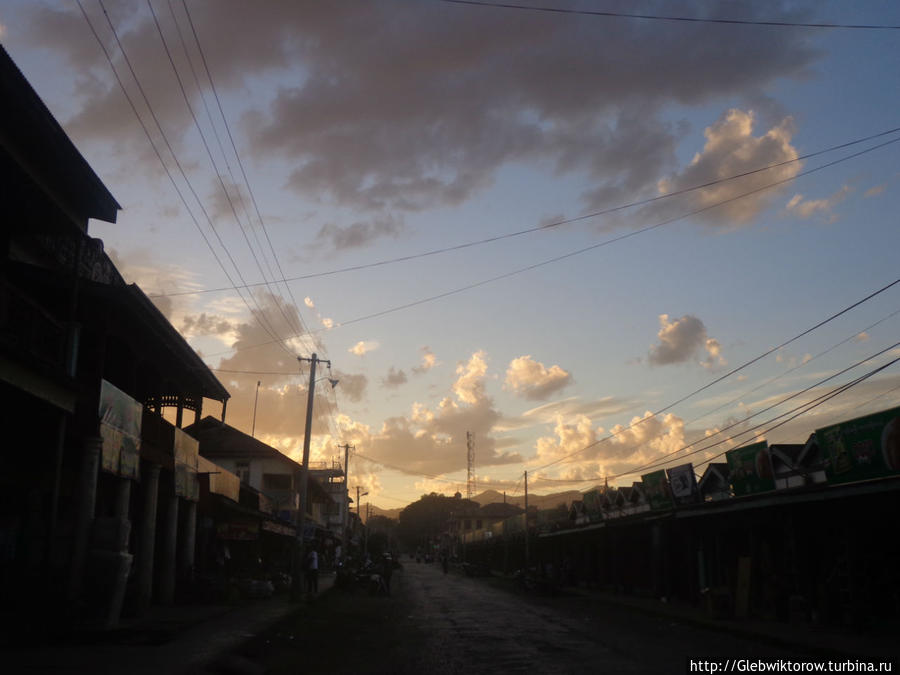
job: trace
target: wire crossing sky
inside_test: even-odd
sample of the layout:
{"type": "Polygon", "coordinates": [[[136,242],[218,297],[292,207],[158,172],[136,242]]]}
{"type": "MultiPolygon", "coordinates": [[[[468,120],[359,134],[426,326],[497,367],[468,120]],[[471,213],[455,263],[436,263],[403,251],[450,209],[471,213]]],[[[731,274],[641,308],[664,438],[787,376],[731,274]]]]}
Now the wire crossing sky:
{"type": "Polygon", "coordinates": [[[762,3],[632,2],[493,3],[473,0],[247,3],[236,0],[8,1],[0,9],[0,41],[123,208],[116,224],[89,224],[127,280],[140,286],[231,392],[226,422],[249,433],[259,380],[255,436],[296,458],[302,449],[307,377],[295,357],[316,354],[331,361],[337,387],[317,386],[311,442],[312,460],[343,460],[342,444],[357,447],[349,481],[391,509],[432,490],[451,494],[466,482],[467,434],[474,438],[478,489],[520,489],[527,469],[530,488],[545,492],[605,480],[631,485],[633,471],[686,459],[701,467],[728,447],[764,431],[770,442],[803,442],[813,429],[900,403],[896,337],[900,323],[896,260],[900,206],[900,70],[873,66],[896,62],[900,7],[896,3],[819,0],[762,3]]]}

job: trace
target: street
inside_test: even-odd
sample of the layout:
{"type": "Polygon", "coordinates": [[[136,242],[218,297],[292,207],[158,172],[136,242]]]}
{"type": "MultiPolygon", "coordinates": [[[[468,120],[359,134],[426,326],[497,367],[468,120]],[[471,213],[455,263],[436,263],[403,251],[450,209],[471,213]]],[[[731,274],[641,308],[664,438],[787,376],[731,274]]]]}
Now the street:
{"type": "Polygon", "coordinates": [[[469,578],[455,571],[443,576],[439,566],[404,562],[404,570],[394,575],[391,597],[334,590],[313,602],[313,606],[243,645],[238,651],[239,658],[258,666],[260,672],[283,673],[307,672],[318,673],[579,673],[600,671],[635,673],[687,673],[687,659],[790,658],[801,660],[810,656],[788,649],[622,607],[592,595],[568,593],[551,597],[514,592],[508,580],[493,578],[469,578]]]}

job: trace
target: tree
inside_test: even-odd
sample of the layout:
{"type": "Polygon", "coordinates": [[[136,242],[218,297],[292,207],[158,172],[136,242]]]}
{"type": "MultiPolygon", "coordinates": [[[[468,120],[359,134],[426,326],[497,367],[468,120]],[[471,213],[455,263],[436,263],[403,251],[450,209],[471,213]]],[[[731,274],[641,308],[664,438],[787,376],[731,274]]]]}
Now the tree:
{"type": "Polygon", "coordinates": [[[447,532],[449,519],[452,512],[467,509],[478,509],[478,503],[458,497],[448,497],[434,492],[423,496],[417,501],[407,506],[400,512],[397,530],[398,537],[407,549],[411,550],[441,536],[447,532]]]}

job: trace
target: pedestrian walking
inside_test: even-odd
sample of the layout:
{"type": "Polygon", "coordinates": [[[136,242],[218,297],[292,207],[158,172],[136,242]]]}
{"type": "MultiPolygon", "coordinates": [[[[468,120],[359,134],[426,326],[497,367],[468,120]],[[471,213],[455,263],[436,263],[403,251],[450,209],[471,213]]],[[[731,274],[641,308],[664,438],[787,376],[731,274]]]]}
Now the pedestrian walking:
{"type": "Polygon", "coordinates": [[[391,556],[389,553],[385,553],[383,557],[382,566],[382,578],[384,582],[386,594],[390,596],[391,578],[393,571],[393,561],[391,556]]]}
{"type": "Polygon", "coordinates": [[[317,594],[318,590],[318,553],[314,545],[307,554],[306,567],[307,593],[311,595],[317,594]]]}

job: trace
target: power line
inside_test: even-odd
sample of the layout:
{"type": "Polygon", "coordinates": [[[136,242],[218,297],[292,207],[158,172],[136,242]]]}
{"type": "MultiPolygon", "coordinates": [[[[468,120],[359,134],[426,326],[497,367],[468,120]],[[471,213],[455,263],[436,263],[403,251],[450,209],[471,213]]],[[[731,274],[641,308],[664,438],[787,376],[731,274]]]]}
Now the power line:
{"type": "MultiPolygon", "coordinates": [[[[899,132],[900,126],[891,129],[806,154],[798,157],[682,189],[569,218],[557,220],[547,224],[453,245],[383,260],[324,271],[289,277],[284,281],[295,281],[334,275],[398,263],[460,250],[546,230],[648,204],[697,191],[808,159],[899,132]]],[[[147,297],[171,297],[228,291],[232,287],[221,287],[209,289],[152,294],[147,297]]],[[[264,285],[264,281],[247,284],[247,288],[264,285]]]]}
{"type": "Polygon", "coordinates": [[[277,253],[270,238],[257,201],[232,135],[230,127],[219,97],[212,75],[186,0],[182,0],[182,5],[189,24],[212,91],[229,140],[253,206],[279,273],[282,282],[297,312],[298,320],[303,331],[309,334],[309,329],[304,323],[299,304],[294,297],[281,266],[277,253]]]}
{"type": "MultiPolygon", "coordinates": [[[[677,461],[682,461],[689,456],[706,451],[756,431],[766,425],[783,418],[789,418],[764,431],[763,435],[789,422],[803,414],[829,401],[833,398],[900,361],[900,356],[889,362],[796,407],[758,424],[712,444],[692,451],[678,458],[677,461]]],[[[670,456],[708,439],[701,440],[674,451],[667,456],[622,472],[583,479],[542,479],[548,482],[575,484],[594,481],[614,479],[636,474],[637,472],[666,465],[674,459],[670,456]]],[[[701,466],[724,454],[727,450],[696,465],[701,466]]],[[[856,367],[870,359],[865,359],[840,372],[843,372],[856,367]]],[[[873,356],[879,355],[895,347],[900,343],[897,343],[873,356]]],[[[787,398],[765,410],[770,410],[788,400],[787,398]]],[[[746,421],[751,416],[721,431],[726,430],[746,421]]],[[[830,377],[813,386],[819,386],[830,377]]]]}
{"type": "MultiPolygon", "coordinates": [[[[174,74],[183,99],[201,139],[204,148],[211,163],[213,171],[225,196],[237,224],[241,232],[253,259],[265,282],[266,286],[274,299],[278,295],[273,292],[254,249],[247,235],[246,230],[239,217],[233,201],[229,193],[195,113],[185,89],[184,84],[176,66],[156,13],[150,0],[146,0],[149,9],[169,63],[174,74]]],[[[296,331],[295,327],[291,323],[281,303],[276,301],[277,307],[281,313],[289,330],[296,331]]],[[[254,303],[261,312],[263,311],[259,304],[254,297],[254,303]]],[[[273,322],[269,320],[275,334],[279,335],[278,331],[275,331],[273,322]]],[[[237,270],[237,265],[232,261],[237,270]]],[[[244,282],[242,275],[240,280],[244,282]]]]}
{"type": "Polygon", "coordinates": [[[695,390],[619,431],[618,434],[611,434],[588,445],[536,469],[537,472],[566,460],[639,425],[661,414],[740,371],[759,361],[767,356],[805,336],[869,300],[900,283],[900,277],[892,282],[843,309],[833,314],[824,320],[759,355],[695,390]]]}
{"type": "MultiPolygon", "coordinates": [[[[193,212],[152,137],[132,98],[129,94],[113,63],[112,58],[81,3],[81,0],[76,1],[95,39],[103,52],[120,87],[162,166],[192,221],[230,283],[234,284],[230,274],[201,227],[197,218],[193,212]]],[[[102,1],[98,1],[125,62],[133,77],[146,106],[177,168],[192,194],[197,201],[211,228],[215,232],[210,219],[171,146],[134,70],[102,1]]],[[[250,312],[267,334],[275,338],[274,334],[254,313],[236,285],[232,286],[250,312]]],[[[228,253],[227,247],[222,247],[228,253]]]]}
{"type": "Polygon", "coordinates": [[[567,15],[584,15],[611,18],[619,18],[676,22],[701,23],[778,27],[829,29],[892,30],[900,30],[900,25],[825,23],[814,23],[768,20],[748,20],[643,14],[542,6],[533,6],[510,3],[490,2],[478,0],[438,0],[443,3],[501,9],[522,10],[567,15]]]}
{"type": "MultiPolygon", "coordinates": [[[[782,179],[681,215],[605,240],[601,242],[495,276],[438,294],[345,321],[335,323],[332,328],[320,328],[312,332],[317,333],[387,315],[457,294],[579,255],[660,228],[664,226],[711,210],[718,207],[795,180],[900,141],[900,138],[895,138],[800,173],[792,177],[782,179]]],[[[213,356],[266,346],[269,341],[206,355],[213,356]]]]}

